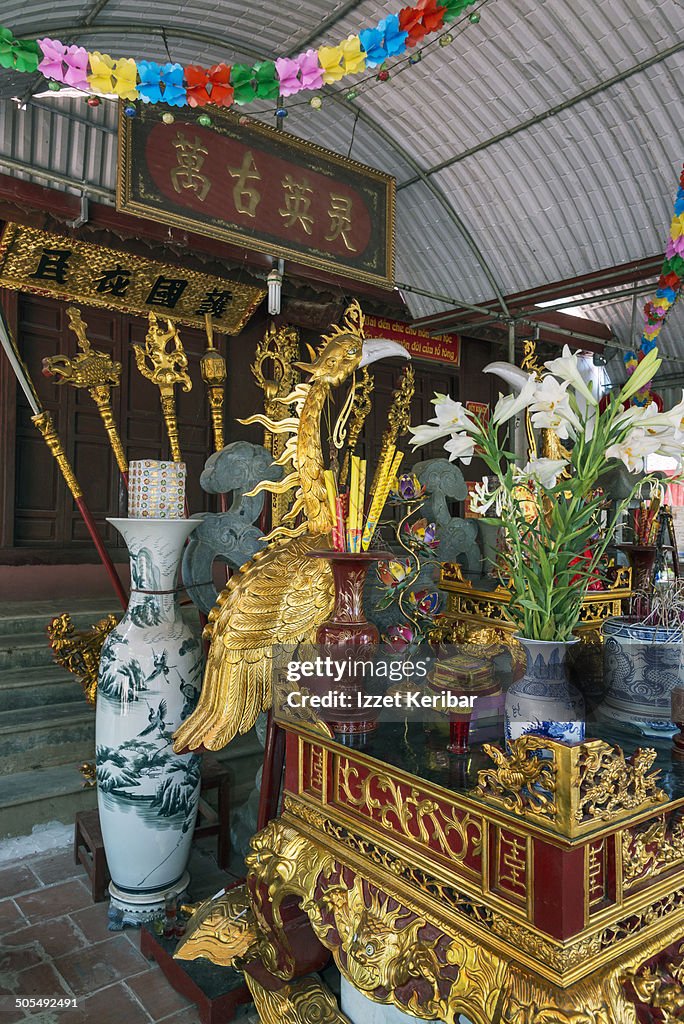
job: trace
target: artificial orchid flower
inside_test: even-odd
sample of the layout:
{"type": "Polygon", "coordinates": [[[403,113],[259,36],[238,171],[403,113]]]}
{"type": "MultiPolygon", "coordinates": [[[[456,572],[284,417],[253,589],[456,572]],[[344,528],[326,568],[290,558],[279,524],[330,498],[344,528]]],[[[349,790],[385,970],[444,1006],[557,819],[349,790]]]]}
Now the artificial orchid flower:
{"type": "Polygon", "coordinates": [[[440,594],[436,591],[431,592],[426,590],[422,590],[417,592],[410,592],[408,598],[409,604],[419,615],[427,617],[433,616],[438,610],[440,603],[440,594]]]}
{"type": "Polygon", "coordinates": [[[414,523],[405,525],[405,531],[409,540],[415,542],[424,547],[432,549],[438,547],[439,541],[436,536],[436,524],[433,522],[429,524],[426,518],[422,518],[414,523]]]}
{"type": "Polygon", "coordinates": [[[398,501],[415,501],[423,497],[426,492],[426,487],[421,484],[417,476],[412,473],[406,473],[401,475],[390,493],[391,500],[398,501]]]}
{"type": "Polygon", "coordinates": [[[414,636],[413,631],[409,625],[400,624],[390,628],[383,639],[394,653],[399,653],[406,649],[413,642],[414,636]]]}
{"type": "Polygon", "coordinates": [[[376,569],[379,580],[386,586],[391,587],[395,587],[402,583],[412,570],[411,563],[408,558],[404,563],[397,560],[383,561],[378,562],[376,569]]]}

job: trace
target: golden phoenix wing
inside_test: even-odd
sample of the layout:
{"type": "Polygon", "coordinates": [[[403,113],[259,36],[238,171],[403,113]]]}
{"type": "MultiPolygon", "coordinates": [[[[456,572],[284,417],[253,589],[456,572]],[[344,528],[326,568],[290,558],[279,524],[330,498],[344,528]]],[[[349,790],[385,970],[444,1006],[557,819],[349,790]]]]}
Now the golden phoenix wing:
{"type": "Polygon", "coordinates": [[[327,546],[325,537],[306,535],[277,543],[255,556],[229,582],[211,613],[205,634],[212,638],[199,705],[173,736],[175,751],[200,748],[218,750],[227,745],[238,732],[244,733],[253,726],[259,713],[271,706],[271,651],[274,645],[292,645],[308,639],[334,608],[332,574],[327,560],[308,557],[308,553],[327,546]]]}

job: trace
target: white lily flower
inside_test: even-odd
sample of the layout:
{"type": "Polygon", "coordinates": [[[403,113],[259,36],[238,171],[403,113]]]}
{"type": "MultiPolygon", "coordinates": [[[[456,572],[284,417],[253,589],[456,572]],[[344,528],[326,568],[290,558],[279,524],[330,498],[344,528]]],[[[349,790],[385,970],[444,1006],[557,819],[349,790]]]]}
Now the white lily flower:
{"type": "Polygon", "coordinates": [[[605,450],[606,459],[618,459],[622,461],[630,473],[642,472],[645,466],[645,458],[649,455],[658,452],[661,446],[661,438],[656,435],[649,435],[642,427],[635,427],[622,442],[611,445],[605,450]]]}
{"type": "Polygon", "coordinates": [[[556,486],[558,478],[569,463],[564,459],[534,458],[527,463],[522,472],[527,479],[533,479],[545,489],[551,489],[556,486]]]}
{"type": "Polygon", "coordinates": [[[453,461],[457,458],[461,460],[465,465],[469,465],[473,457],[475,446],[475,441],[467,433],[454,433],[450,439],[445,443],[444,448],[449,453],[449,461],[453,461]]]}
{"type": "Polygon", "coordinates": [[[537,381],[534,376],[530,375],[518,394],[500,395],[493,411],[492,418],[493,425],[504,422],[516,415],[531,404],[536,391],[537,381]]]}
{"type": "Polygon", "coordinates": [[[444,428],[448,428],[450,433],[456,430],[463,430],[470,431],[477,428],[474,418],[463,405],[460,401],[456,401],[445,395],[437,395],[432,399],[436,415],[430,422],[444,428]]]}
{"type": "Polygon", "coordinates": [[[530,406],[532,422],[535,427],[553,429],[561,439],[565,439],[576,436],[580,426],[579,420],[571,407],[567,393],[569,381],[561,383],[549,374],[542,381],[537,383],[533,401],[530,406]]]}
{"type": "Polygon", "coordinates": [[[598,405],[597,398],[581,375],[577,355],[570,351],[569,346],[565,345],[562,351],[562,356],[544,363],[550,372],[563,381],[569,382],[578,393],[592,406],[598,405]]]}
{"type": "Polygon", "coordinates": [[[433,426],[428,423],[413,427],[409,427],[409,431],[413,435],[410,440],[410,443],[414,449],[418,447],[446,437],[451,433],[452,428],[444,428],[437,426],[433,426]]]}

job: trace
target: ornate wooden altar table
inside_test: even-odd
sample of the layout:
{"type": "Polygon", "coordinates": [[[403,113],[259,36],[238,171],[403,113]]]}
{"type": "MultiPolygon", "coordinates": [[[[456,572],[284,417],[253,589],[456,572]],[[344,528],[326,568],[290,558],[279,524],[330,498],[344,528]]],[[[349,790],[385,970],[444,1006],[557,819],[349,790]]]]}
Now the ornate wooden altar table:
{"type": "Polygon", "coordinates": [[[661,754],[665,774],[656,770],[654,749],[626,758],[620,749],[598,739],[573,747],[532,736],[515,742],[513,754],[477,749],[469,759],[449,757],[421,726],[400,727],[382,723],[365,751],[351,750],[325,734],[326,726],[287,725],[286,796],[282,815],[252,839],[247,885],[229,907],[206,904],[192,921],[181,956],[203,955],[243,969],[263,1020],[341,1020],[333,1000],[316,980],[293,981],[323,966],[330,950],[343,975],[366,996],[424,1018],[454,1022],[461,1012],[476,1024],[618,1024],[679,1019],[661,1015],[660,1003],[672,999],[673,984],[682,1005],[680,944],[684,954],[684,780],[661,754]]]}

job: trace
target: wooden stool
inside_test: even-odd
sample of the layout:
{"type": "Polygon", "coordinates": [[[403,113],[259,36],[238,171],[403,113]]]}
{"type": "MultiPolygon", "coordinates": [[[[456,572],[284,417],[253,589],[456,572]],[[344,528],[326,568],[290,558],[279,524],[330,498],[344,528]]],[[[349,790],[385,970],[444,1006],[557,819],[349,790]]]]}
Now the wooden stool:
{"type": "Polygon", "coordinates": [[[220,869],[228,870],[230,855],[229,815],[230,809],[230,785],[229,772],[223,764],[209,754],[203,754],[202,759],[200,800],[199,802],[197,822],[193,838],[218,835],[217,852],[217,862],[220,869]],[[218,789],[218,808],[216,811],[204,798],[204,794],[218,789]]]}
{"type": "Polygon", "coordinates": [[[101,830],[98,809],[93,810],[77,812],[75,820],[74,847],[74,857],[75,863],[82,863],[90,879],[93,903],[101,902],[107,899],[107,886],[111,878],[107,865],[101,830]]]}

